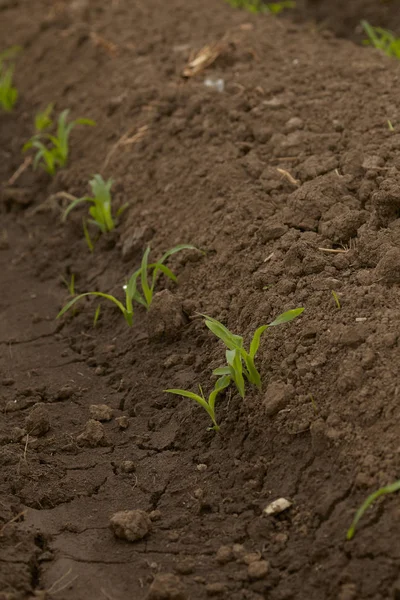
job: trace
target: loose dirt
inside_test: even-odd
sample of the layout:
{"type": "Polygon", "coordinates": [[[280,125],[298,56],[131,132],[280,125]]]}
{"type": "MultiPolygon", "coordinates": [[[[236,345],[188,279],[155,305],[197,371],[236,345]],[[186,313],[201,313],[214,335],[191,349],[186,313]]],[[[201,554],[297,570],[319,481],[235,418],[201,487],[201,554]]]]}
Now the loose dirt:
{"type": "Polygon", "coordinates": [[[177,0],[62,2],[0,3],[0,36],[2,49],[18,43],[24,48],[15,70],[20,96],[15,112],[0,114],[1,243],[0,260],[0,466],[0,599],[44,598],[58,600],[204,599],[212,596],[234,600],[398,599],[400,590],[399,497],[389,496],[366,513],[352,542],[344,538],[355,512],[370,492],[399,478],[399,385],[396,374],[399,359],[400,203],[399,64],[374,51],[288,21],[236,11],[220,0],[177,0]],[[249,388],[244,402],[232,388],[216,402],[221,433],[207,432],[208,417],[195,402],[164,393],[165,388],[212,389],[211,370],[223,363],[224,351],[197,313],[210,314],[249,341],[254,330],[284,310],[304,306],[301,318],[265,333],[256,361],[264,382],[262,392],[249,388]],[[122,285],[139,264],[147,244],[155,257],[178,243],[191,243],[203,250],[178,253],[168,263],[178,277],[178,285],[160,279],[155,309],[138,309],[131,329],[116,308],[102,301],[98,326],[92,327],[97,301],[82,301],[73,315],[54,320],[69,295],[63,280],[75,274],[77,291],[101,290],[123,298],[122,285]],[[53,101],[57,112],[70,107],[72,116],[94,118],[98,126],[73,130],[69,165],[53,177],[26,169],[15,182],[11,179],[23,161],[21,146],[31,134],[34,114],[53,101]],[[115,205],[129,204],[114,235],[104,236],[90,255],[82,234],[82,208],[61,224],[62,201],[50,198],[60,190],[82,197],[94,172],[113,179],[115,205]],[[219,56],[205,71],[186,79],[181,76],[193,54],[206,45],[218,43],[219,56]],[[292,505],[281,513],[267,516],[263,509],[281,497],[292,505]],[[224,80],[223,93],[204,85],[205,77],[224,80]],[[117,513],[124,537],[115,536],[109,521],[117,513]]]}

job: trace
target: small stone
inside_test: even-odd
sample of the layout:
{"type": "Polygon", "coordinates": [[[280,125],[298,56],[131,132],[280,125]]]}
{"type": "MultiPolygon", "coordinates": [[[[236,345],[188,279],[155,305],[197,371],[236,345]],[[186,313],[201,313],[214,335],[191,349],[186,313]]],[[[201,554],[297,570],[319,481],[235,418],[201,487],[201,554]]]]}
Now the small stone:
{"type": "Polygon", "coordinates": [[[91,419],[86,422],[85,429],[81,434],[77,436],[77,444],[90,447],[105,446],[109,445],[104,428],[104,427],[100,422],[93,419],[91,419]]]}
{"type": "Polygon", "coordinates": [[[207,468],[208,468],[206,464],[202,463],[201,463],[196,466],[196,467],[199,472],[203,472],[207,470],[207,468]]]}
{"type": "Polygon", "coordinates": [[[295,131],[301,129],[303,129],[304,125],[304,121],[301,118],[297,117],[293,117],[287,121],[285,125],[285,130],[287,133],[295,131]]]}
{"type": "Polygon", "coordinates": [[[222,594],[226,592],[226,588],[224,584],[220,582],[216,582],[214,583],[210,583],[206,585],[206,591],[207,595],[212,596],[216,596],[220,594],[222,594]]]}
{"type": "Polygon", "coordinates": [[[148,312],[147,327],[147,331],[150,339],[175,339],[179,334],[186,321],[182,308],[182,304],[178,298],[168,290],[165,289],[155,294],[148,312]]]}
{"type": "Polygon", "coordinates": [[[110,526],[113,532],[116,537],[131,542],[137,541],[142,539],[151,531],[151,522],[147,513],[142,510],[128,510],[115,513],[110,520],[110,526]]]}
{"type": "Polygon", "coordinates": [[[221,546],[218,550],[216,554],[216,559],[219,564],[226,564],[234,559],[232,548],[230,546],[224,545],[226,546],[221,546]]]}
{"type": "Polygon", "coordinates": [[[43,404],[38,404],[30,413],[26,419],[25,424],[26,430],[28,434],[34,436],[39,437],[45,435],[49,431],[50,427],[50,421],[49,414],[47,410],[43,404]]]}
{"type": "Polygon", "coordinates": [[[146,600],[187,600],[188,597],[184,587],[179,577],[171,573],[157,574],[154,580],[150,587],[148,595],[146,600]]]}
{"type": "Polygon", "coordinates": [[[247,573],[249,578],[255,580],[264,578],[267,574],[269,570],[269,562],[265,560],[258,560],[260,561],[253,562],[249,565],[247,573]]]}
{"type": "Polygon", "coordinates": [[[199,488],[198,487],[195,491],[194,489],[193,496],[197,499],[202,499],[204,495],[204,493],[203,489],[199,488]]]}
{"type": "Polygon", "coordinates": [[[153,522],[157,521],[161,519],[162,514],[160,510],[154,510],[149,513],[149,517],[152,522],[153,522]]]}
{"type": "Polygon", "coordinates": [[[133,461],[129,460],[124,460],[126,461],[122,461],[120,465],[120,469],[122,473],[131,473],[135,471],[136,469],[135,463],[133,461]]]}
{"type": "Polygon", "coordinates": [[[113,409],[105,404],[100,404],[98,405],[91,405],[89,409],[90,414],[91,418],[97,421],[104,422],[110,421],[113,417],[113,409]]]}
{"type": "Polygon", "coordinates": [[[288,385],[281,381],[276,381],[269,384],[266,391],[263,402],[264,409],[267,416],[272,416],[276,414],[281,410],[287,406],[294,394],[294,389],[292,385],[288,385]]]}
{"type": "Polygon", "coordinates": [[[126,430],[129,426],[129,419],[126,415],[122,415],[124,416],[117,417],[116,420],[117,423],[119,428],[122,430],[126,430]]]}
{"type": "Polygon", "coordinates": [[[274,515],[279,514],[285,511],[291,507],[292,506],[292,502],[284,498],[279,498],[268,505],[264,510],[264,514],[268,515],[274,515]]]}

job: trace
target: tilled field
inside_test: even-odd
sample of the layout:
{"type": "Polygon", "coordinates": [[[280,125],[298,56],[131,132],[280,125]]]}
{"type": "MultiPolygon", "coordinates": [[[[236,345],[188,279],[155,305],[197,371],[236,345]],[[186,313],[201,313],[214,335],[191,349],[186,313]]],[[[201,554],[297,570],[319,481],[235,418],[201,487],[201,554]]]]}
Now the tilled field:
{"type": "Polygon", "coordinates": [[[400,598],[400,502],[395,493],[378,502],[364,515],[351,542],[345,537],[356,510],[371,492],[399,478],[399,384],[396,373],[400,354],[400,161],[399,62],[310,26],[233,9],[221,0],[176,0],[61,2],[0,2],[0,50],[19,43],[23,48],[14,73],[20,97],[13,113],[0,112],[0,403],[0,599],[93,600],[201,600],[212,596],[234,600],[379,600],[400,598]],[[224,363],[224,346],[210,333],[199,313],[212,315],[249,343],[255,330],[284,311],[299,307],[306,309],[295,321],[264,332],[255,362],[263,381],[262,390],[247,385],[244,401],[232,386],[218,397],[216,408],[220,432],[207,431],[210,419],[196,402],[163,392],[168,388],[210,391],[215,381],[210,372],[224,363]],[[168,262],[179,282],[160,277],[150,311],[137,307],[131,328],[115,306],[103,300],[96,328],[92,321],[99,299],[85,299],[58,321],[56,315],[69,298],[66,284],[74,274],[77,293],[98,290],[124,299],[123,285],[140,264],[147,246],[152,260],[181,242],[201,249],[177,252],[168,262]],[[53,177],[23,165],[22,145],[32,134],[35,114],[54,101],[56,114],[69,107],[72,117],[94,118],[97,127],[77,126],[71,134],[69,163],[53,177]],[[113,201],[117,207],[128,204],[115,231],[102,236],[90,254],[82,232],[83,207],[76,208],[63,223],[64,192],[81,197],[89,192],[88,183],[94,173],[113,178],[113,201]],[[110,527],[110,517],[122,510],[143,511],[144,539],[132,542],[117,538],[110,527]],[[195,51],[216,42],[218,57],[207,69],[187,78],[182,75],[195,51]],[[288,510],[267,516],[263,510],[279,497],[291,502],[288,510]],[[204,85],[205,78],[223,81],[223,91],[204,85]]]}

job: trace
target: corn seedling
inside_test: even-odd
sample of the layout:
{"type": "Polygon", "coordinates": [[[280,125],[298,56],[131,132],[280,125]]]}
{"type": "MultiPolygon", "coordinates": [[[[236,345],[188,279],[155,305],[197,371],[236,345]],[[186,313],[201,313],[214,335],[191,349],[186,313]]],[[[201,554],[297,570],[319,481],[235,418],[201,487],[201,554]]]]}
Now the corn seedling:
{"type": "Polygon", "coordinates": [[[93,327],[96,327],[98,321],[100,316],[101,309],[101,305],[99,304],[96,309],[94,316],[93,325],[93,327]]]}
{"type": "Polygon", "coordinates": [[[34,170],[39,166],[51,175],[54,175],[57,169],[63,167],[67,164],[69,153],[69,137],[73,128],[79,125],[95,126],[95,122],[89,119],[81,118],[68,122],[69,109],[64,110],[59,116],[57,123],[57,128],[56,135],[43,132],[43,126],[48,127],[52,125],[52,121],[50,115],[52,107],[48,107],[43,113],[39,113],[35,119],[35,125],[40,127],[36,131],[35,135],[23,146],[23,152],[33,148],[37,151],[33,161],[33,166],[34,170]]]}
{"type": "MultiPolygon", "coordinates": [[[[93,196],[87,196],[80,198],[75,198],[70,204],[63,214],[63,221],[65,221],[70,212],[79,205],[85,203],[91,204],[89,211],[91,218],[88,222],[97,226],[102,233],[110,232],[114,229],[116,224],[115,220],[127,207],[127,204],[123,205],[116,213],[115,219],[112,215],[112,206],[111,189],[113,181],[111,178],[105,182],[101,176],[97,173],[89,183],[93,196]]],[[[89,234],[84,221],[84,229],[85,237],[90,248],[92,245],[89,234]]]]}
{"type": "Polygon", "coordinates": [[[192,399],[202,406],[203,408],[208,414],[212,420],[213,426],[208,428],[208,430],[212,430],[219,431],[220,428],[216,422],[215,409],[215,405],[216,399],[219,393],[229,386],[231,380],[230,376],[226,375],[219,378],[215,384],[213,391],[209,394],[208,400],[205,399],[201,386],[199,385],[200,396],[192,392],[180,389],[173,389],[163,390],[166,392],[192,399]]]}
{"type": "Polygon", "coordinates": [[[62,309],[56,317],[59,318],[65,314],[72,306],[81,299],[88,296],[98,296],[114,303],[122,313],[128,325],[132,327],[134,313],[133,302],[137,302],[149,309],[153,296],[154,288],[160,273],[162,273],[171,279],[176,282],[178,278],[163,264],[172,254],[185,249],[197,249],[191,245],[182,244],[166,252],[157,263],[148,264],[148,256],[151,248],[147,249],[144,255],[141,266],[130,278],[127,284],[123,286],[125,293],[125,305],[119,300],[112,295],[101,292],[88,292],[80,294],[68,302],[62,309]],[[140,276],[143,297],[137,289],[137,281],[140,276]],[[147,270],[152,270],[151,284],[149,285],[147,274],[147,270]]]}
{"type": "Polygon", "coordinates": [[[379,489],[370,495],[361,506],[356,513],[353,521],[350,527],[347,532],[346,536],[347,540],[351,540],[354,536],[357,525],[359,521],[369,507],[381,496],[396,492],[400,490],[400,480],[379,489]]]}
{"type": "Polygon", "coordinates": [[[14,65],[13,63],[9,64],[10,59],[12,61],[21,50],[20,46],[14,46],[0,53],[0,105],[5,111],[10,112],[13,108],[18,98],[18,90],[13,85],[14,65]]]}
{"type": "Polygon", "coordinates": [[[363,41],[364,45],[372,45],[376,48],[384,52],[388,56],[400,59],[400,38],[397,38],[391,31],[378,27],[371,26],[367,21],[363,20],[361,24],[369,39],[363,41]]]}
{"type": "Polygon", "coordinates": [[[391,121],[392,120],[387,120],[388,127],[390,131],[394,131],[394,127],[391,121]]]}
{"type": "Polygon", "coordinates": [[[147,248],[142,259],[141,266],[131,277],[126,287],[130,288],[130,292],[133,300],[144,306],[148,309],[150,306],[153,298],[155,286],[158,278],[161,273],[176,283],[177,281],[175,274],[164,264],[170,256],[180,251],[187,249],[197,250],[193,245],[183,244],[175,247],[169,250],[162,256],[160,260],[154,263],[148,263],[150,248],[147,248]],[[142,293],[138,291],[138,280],[140,282],[142,293]],[[149,281],[148,270],[153,271],[149,281]]]}
{"type": "Polygon", "coordinates": [[[289,322],[301,314],[305,308],[297,308],[286,312],[278,316],[275,320],[268,324],[259,327],[254,333],[248,353],[243,346],[243,337],[231,333],[226,327],[216,320],[206,315],[202,315],[205,319],[205,324],[227,347],[226,354],[227,366],[218,368],[213,371],[213,375],[223,376],[228,375],[235,384],[241,397],[244,398],[245,394],[245,378],[260,389],[261,387],[261,378],[259,373],[254,364],[254,360],[260,344],[261,336],[268,328],[289,322]]]}
{"type": "Polygon", "coordinates": [[[288,8],[293,8],[296,6],[296,2],[292,0],[281,1],[281,2],[267,3],[262,0],[227,0],[230,5],[235,8],[245,9],[246,10],[253,13],[268,13],[276,15],[280,13],[284,10],[288,8]]]}
{"type": "Polygon", "coordinates": [[[35,130],[37,134],[43,131],[51,126],[53,122],[51,116],[54,106],[51,102],[42,112],[38,112],[35,117],[35,130]]]}
{"type": "Polygon", "coordinates": [[[72,274],[70,279],[69,281],[64,277],[62,277],[62,279],[68,290],[70,296],[74,296],[75,294],[75,274],[72,274]]]}
{"type": "Polygon", "coordinates": [[[335,302],[337,309],[340,310],[341,308],[341,306],[339,298],[337,293],[333,290],[331,292],[335,302]]]}

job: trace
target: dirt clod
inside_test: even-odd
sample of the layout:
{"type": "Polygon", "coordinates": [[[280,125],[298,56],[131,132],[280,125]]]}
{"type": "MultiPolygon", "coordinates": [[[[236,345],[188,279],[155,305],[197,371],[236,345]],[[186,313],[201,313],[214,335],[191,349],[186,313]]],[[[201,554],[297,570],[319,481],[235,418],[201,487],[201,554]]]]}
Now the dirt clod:
{"type": "Polygon", "coordinates": [[[250,579],[262,579],[268,574],[269,570],[269,562],[265,560],[258,560],[249,564],[247,572],[250,579]]]}
{"type": "Polygon", "coordinates": [[[186,323],[180,300],[168,290],[163,290],[154,295],[152,303],[148,312],[147,325],[148,334],[150,339],[168,339],[172,340],[180,335],[182,328],[186,323]]]}
{"type": "Polygon", "coordinates": [[[142,510],[127,510],[115,513],[110,520],[110,526],[115,536],[118,538],[126,540],[130,542],[138,541],[144,538],[151,531],[151,521],[147,513],[142,510]]]}
{"type": "Polygon", "coordinates": [[[108,441],[104,427],[100,422],[93,419],[89,419],[86,424],[84,431],[79,435],[77,437],[77,442],[79,445],[93,447],[101,446],[105,446],[109,445],[109,441],[108,441]]]}
{"type": "Polygon", "coordinates": [[[106,422],[110,421],[113,417],[113,409],[104,403],[99,405],[91,405],[89,408],[90,415],[92,419],[102,422],[106,422]]]}
{"type": "Polygon", "coordinates": [[[186,592],[183,584],[177,576],[171,573],[166,573],[164,574],[158,574],[151,585],[148,593],[147,600],[187,600],[188,596],[186,592]]]}
{"type": "Polygon", "coordinates": [[[46,409],[44,405],[38,404],[33,409],[28,416],[25,421],[25,426],[28,434],[37,437],[43,436],[49,431],[50,427],[50,418],[48,410],[46,409]]]}
{"type": "Polygon", "coordinates": [[[283,381],[277,381],[269,384],[265,394],[263,404],[265,412],[269,417],[274,415],[287,406],[293,396],[294,392],[293,386],[285,384],[283,381]]]}

